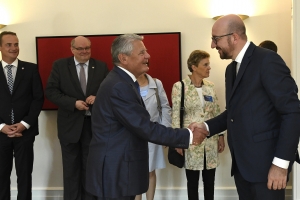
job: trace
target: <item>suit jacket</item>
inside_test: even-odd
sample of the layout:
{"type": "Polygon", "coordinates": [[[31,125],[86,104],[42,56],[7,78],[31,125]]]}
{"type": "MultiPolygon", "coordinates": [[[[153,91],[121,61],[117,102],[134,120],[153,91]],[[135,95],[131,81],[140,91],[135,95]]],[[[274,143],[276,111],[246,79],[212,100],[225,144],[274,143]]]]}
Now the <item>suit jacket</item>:
{"type": "MultiPolygon", "coordinates": [[[[226,109],[222,114],[217,117],[207,121],[210,131],[212,135],[227,129],[228,135],[228,143],[233,160],[236,164],[243,178],[250,182],[266,182],[270,166],[274,157],[290,161],[290,166],[293,163],[299,139],[300,129],[300,108],[297,93],[297,87],[295,82],[291,76],[290,71],[280,56],[276,53],[256,46],[251,42],[244,56],[234,84],[232,82],[233,75],[232,64],[228,65],[226,72],[226,109]]],[[[232,167],[232,175],[236,169],[232,167]]]]}
{"type": "MultiPolygon", "coordinates": [[[[206,120],[210,119],[220,114],[220,108],[217,102],[218,99],[215,92],[213,83],[203,78],[202,92],[203,96],[211,97],[211,99],[204,100],[204,107],[203,107],[197,91],[195,87],[192,83],[190,77],[187,77],[183,79],[184,85],[184,106],[183,127],[188,127],[192,122],[196,122],[201,123],[206,120]]],[[[185,168],[191,170],[204,170],[204,153],[206,156],[206,169],[211,169],[215,168],[219,165],[218,148],[218,142],[219,138],[218,134],[206,139],[201,143],[203,144],[197,146],[193,146],[185,151],[185,168]]],[[[174,84],[172,90],[172,127],[176,128],[180,127],[180,113],[182,90],[182,85],[180,81],[174,84]]]]}
{"type": "Polygon", "coordinates": [[[141,97],[135,86],[131,77],[118,67],[114,67],[99,88],[93,110],[92,121],[92,126],[93,136],[90,145],[89,154],[87,164],[87,176],[86,187],[87,191],[96,196],[100,197],[119,198],[123,196],[132,196],[143,193],[147,191],[149,182],[148,159],[148,141],[158,144],[183,148],[188,148],[190,135],[188,129],[172,129],[151,121],[149,114],[143,105],[141,97]]]}
{"type": "Polygon", "coordinates": [[[149,86],[148,92],[146,96],[145,96],[143,100],[147,110],[152,119],[149,119],[153,122],[157,122],[167,127],[171,127],[171,117],[172,111],[169,105],[168,99],[162,83],[159,79],[155,79],[156,83],[155,83],[153,78],[150,75],[146,74],[147,78],[149,82],[148,86],[149,86]],[[158,103],[157,101],[155,87],[158,91],[158,95],[162,109],[162,113],[161,117],[160,117],[158,109],[158,103]]]}
{"type": "MultiPolygon", "coordinates": [[[[107,66],[104,62],[96,60],[91,58],[89,61],[88,72],[88,77],[86,91],[86,96],[82,91],[77,73],[75,64],[74,57],[68,57],[70,58],[65,58],[55,61],[50,75],[48,81],[45,92],[47,98],[52,102],[58,106],[57,119],[58,136],[60,140],[65,142],[72,143],[79,141],[83,125],[85,115],[86,111],[76,109],[75,104],[76,100],[81,100],[85,101],[88,96],[92,95],[96,96],[97,91],[101,83],[106,76],[108,72],[107,66]]],[[[91,106],[89,110],[92,110],[91,106]]]]}
{"type": "MultiPolygon", "coordinates": [[[[0,61],[0,68],[2,69],[0,73],[0,113],[0,124],[3,123],[11,125],[11,113],[12,107],[14,112],[14,120],[16,124],[23,121],[30,125],[30,128],[23,131],[23,137],[34,136],[39,134],[38,125],[38,117],[42,108],[44,97],[42,84],[38,69],[36,64],[31,63],[18,60],[18,65],[16,75],[14,78],[13,94],[11,95],[8,87],[7,80],[2,67],[2,63],[0,61]]],[[[0,138],[3,137],[8,137],[4,134],[0,134],[0,138]]]]}

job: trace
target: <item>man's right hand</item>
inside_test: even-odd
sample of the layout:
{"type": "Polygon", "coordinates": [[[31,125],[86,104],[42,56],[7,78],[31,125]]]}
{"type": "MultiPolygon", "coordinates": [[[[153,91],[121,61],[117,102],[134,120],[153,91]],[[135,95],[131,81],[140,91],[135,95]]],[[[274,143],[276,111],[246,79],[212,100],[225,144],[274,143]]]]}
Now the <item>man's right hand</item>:
{"type": "Polygon", "coordinates": [[[209,132],[207,131],[206,126],[202,123],[198,123],[194,122],[190,124],[188,128],[193,132],[193,139],[192,144],[194,145],[198,145],[202,143],[204,139],[208,136],[209,132]]]}
{"type": "Polygon", "coordinates": [[[13,138],[14,137],[21,137],[22,135],[22,133],[16,133],[16,128],[14,126],[10,125],[5,125],[1,130],[1,132],[7,135],[7,137],[13,138]]]}
{"type": "Polygon", "coordinates": [[[75,104],[75,107],[79,110],[89,110],[89,108],[86,102],[85,102],[81,100],[77,100],[75,104]]]}

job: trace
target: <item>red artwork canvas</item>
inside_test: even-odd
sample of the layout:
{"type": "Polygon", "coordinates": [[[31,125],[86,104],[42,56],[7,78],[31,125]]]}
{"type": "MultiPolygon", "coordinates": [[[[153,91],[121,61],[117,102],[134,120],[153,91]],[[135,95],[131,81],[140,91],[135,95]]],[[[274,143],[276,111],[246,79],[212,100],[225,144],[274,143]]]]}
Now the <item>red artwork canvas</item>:
{"type": "MultiPolygon", "coordinates": [[[[143,41],[151,57],[149,62],[150,69],[148,72],[153,78],[157,78],[161,80],[166,91],[170,103],[171,105],[171,92],[173,84],[181,79],[181,40],[179,32],[172,32],[170,33],[142,33],[137,35],[143,35],[144,39],[143,41]]],[[[75,36],[52,36],[50,37],[36,37],[37,65],[38,63],[39,71],[41,76],[44,89],[45,89],[52,67],[53,62],[58,59],[72,56],[70,48],[70,42],[75,36]]],[[[114,67],[113,66],[110,50],[112,42],[119,34],[113,35],[84,35],[91,40],[91,53],[93,58],[106,62],[110,70],[114,67]]],[[[45,98],[43,110],[53,110],[58,107],[45,98]]]]}

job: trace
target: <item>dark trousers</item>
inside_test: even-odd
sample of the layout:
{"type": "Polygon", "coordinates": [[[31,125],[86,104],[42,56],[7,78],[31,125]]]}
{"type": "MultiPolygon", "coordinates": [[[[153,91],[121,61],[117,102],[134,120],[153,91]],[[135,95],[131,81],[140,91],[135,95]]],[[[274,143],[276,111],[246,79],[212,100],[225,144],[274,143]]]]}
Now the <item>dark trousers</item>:
{"type": "Polygon", "coordinates": [[[77,143],[67,143],[60,140],[62,154],[63,168],[64,197],[65,200],[88,200],[95,198],[85,190],[86,174],[86,166],[87,158],[89,151],[89,145],[92,137],[91,124],[91,118],[85,118],[83,127],[80,139],[77,143]]]}
{"type": "MultiPolygon", "coordinates": [[[[204,199],[207,200],[213,200],[214,198],[214,185],[216,168],[207,170],[206,167],[206,161],[204,158],[204,168],[202,171],[202,178],[204,190],[204,199]]],[[[198,190],[199,186],[199,182],[200,172],[199,170],[191,170],[185,169],[187,181],[188,199],[191,200],[199,200],[198,190]]]]}
{"type": "Polygon", "coordinates": [[[285,190],[269,190],[267,187],[267,182],[252,183],[245,180],[239,172],[237,169],[234,174],[234,178],[237,189],[238,194],[240,200],[284,200],[285,198],[285,190]]]}
{"type": "Polygon", "coordinates": [[[0,200],[10,200],[10,177],[12,169],[13,163],[13,157],[15,157],[15,167],[17,176],[18,200],[31,200],[32,198],[31,187],[32,189],[32,173],[34,156],[33,149],[33,144],[35,140],[35,136],[28,137],[24,136],[17,138],[8,138],[7,136],[1,137],[0,142],[0,200]]]}
{"type": "Polygon", "coordinates": [[[126,197],[112,198],[99,197],[95,197],[95,200],[134,200],[135,198],[135,196],[128,196],[126,197]]]}

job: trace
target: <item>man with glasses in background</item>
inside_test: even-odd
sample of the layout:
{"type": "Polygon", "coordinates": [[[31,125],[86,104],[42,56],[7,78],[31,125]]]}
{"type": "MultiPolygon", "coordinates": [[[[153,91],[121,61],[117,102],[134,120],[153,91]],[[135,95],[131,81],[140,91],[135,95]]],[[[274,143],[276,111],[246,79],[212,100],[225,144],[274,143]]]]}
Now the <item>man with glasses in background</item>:
{"type": "Polygon", "coordinates": [[[98,88],[103,80],[109,72],[107,66],[104,62],[91,58],[91,41],[87,38],[82,36],[78,36],[71,41],[71,50],[74,56],[67,58],[60,59],[54,62],[52,70],[48,80],[45,92],[47,98],[56,105],[58,106],[57,119],[58,137],[60,141],[62,154],[63,168],[64,194],[64,199],[69,200],[87,200],[94,198],[86,192],[84,188],[85,182],[86,166],[86,162],[89,150],[89,146],[92,135],[91,126],[91,116],[92,108],[98,88]]]}

